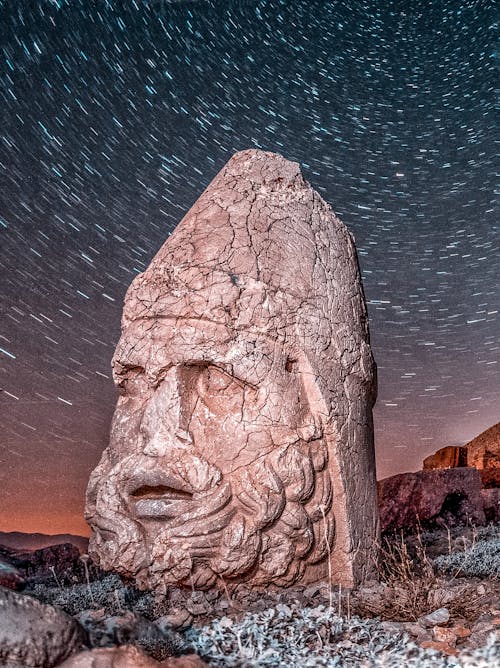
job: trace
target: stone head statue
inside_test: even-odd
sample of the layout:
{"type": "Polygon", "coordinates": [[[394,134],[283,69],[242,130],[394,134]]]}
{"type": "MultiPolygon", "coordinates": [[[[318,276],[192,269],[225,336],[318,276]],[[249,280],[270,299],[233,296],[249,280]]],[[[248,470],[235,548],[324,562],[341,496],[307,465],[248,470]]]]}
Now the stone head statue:
{"type": "Polygon", "coordinates": [[[89,552],[103,566],[134,578],[139,587],[160,590],[170,583],[205,588],[246,581],[254,585],[284,585],[328,579],[350,587],[370,569],[378,526],[373,445],[372,410],[376,392],[375,368],[369,345],[367,318],[354,244],[348,232],[319,195],[304,181],[297,164],[271,153],[251,150],[237,153],[218,174],[154,258],[147,270],[133,281],[125,300],[121,337],[113,358],[113,375],[120,392],[112,426],[110,442],[89,481],[86,516],[92,530],[89,552]]]}

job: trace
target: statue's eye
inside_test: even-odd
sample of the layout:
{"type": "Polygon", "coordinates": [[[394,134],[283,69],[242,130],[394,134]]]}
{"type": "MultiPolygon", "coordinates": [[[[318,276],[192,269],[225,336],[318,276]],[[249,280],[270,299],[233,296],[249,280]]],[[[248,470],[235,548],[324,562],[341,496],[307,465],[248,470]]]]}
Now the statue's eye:
{"type": "Polygon", "coordinates": [[[117,385],[121,395],[129,395],[136,394],[141,385],[144,383],[144,368],[137,366],[123,366],[117,374],[117,385]]]}

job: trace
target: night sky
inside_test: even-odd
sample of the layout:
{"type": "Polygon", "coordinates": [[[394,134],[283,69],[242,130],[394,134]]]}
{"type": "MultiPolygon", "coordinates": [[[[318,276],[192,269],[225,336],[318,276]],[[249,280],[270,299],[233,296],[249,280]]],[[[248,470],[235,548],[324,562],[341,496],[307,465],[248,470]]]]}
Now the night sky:
{"type": "Polygon", "coordinates": [[[500,419],[499,309],[500,241],[493,194],[494,84],[494,0],[391,1],[387,0],[174,2],[135,0],[0,0],[0,444],[0,530],[85,532],[81,515],[87,478],[105,446],[115,399],[109,364],[117,340],[124,290],[146,266],[185,212],[235,151],[253,147],[278,152],[301,163],[305,177],[332,206],[356,238],[369,310],[372,342],[379,372],[379,397],[375,413],[378,478],[421,467],[422,458],[444,445],[463,443],[500,419]]]}

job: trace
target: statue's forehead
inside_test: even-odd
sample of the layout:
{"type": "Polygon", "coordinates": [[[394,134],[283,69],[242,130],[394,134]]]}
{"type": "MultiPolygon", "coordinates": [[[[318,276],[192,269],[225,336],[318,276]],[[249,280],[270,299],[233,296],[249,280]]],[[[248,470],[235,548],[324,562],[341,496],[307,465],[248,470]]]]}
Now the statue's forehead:
{"type": "Polygon", "coordinates": [[[229,368],[238,376],[254,383],[260,382],[274,369],[284,366],[286,359],[283,342],[277,334],[275,337],[248,330],[231,330],[226,325],[208,320],[162,317],[140,319],[130,322],[124,331],[115,351],[114,361],[125,366],[141,366],[153,374],[166,366],[202,362],[213,363],[229,368]]]}

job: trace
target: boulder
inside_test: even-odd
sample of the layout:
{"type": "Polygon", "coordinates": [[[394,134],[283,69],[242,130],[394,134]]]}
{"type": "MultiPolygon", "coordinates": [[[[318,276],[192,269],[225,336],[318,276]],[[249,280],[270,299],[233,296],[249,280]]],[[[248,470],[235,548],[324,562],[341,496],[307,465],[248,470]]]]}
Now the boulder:
{"type": "Polygon", "coordinates": [[[72,653],[84,647],[85,633],[76,621],[61,610],[40,603],[34,599],[2,587],[0,591],[0,663],[31,667],[52,668],[68,657],[72,653]]]}
{"type": "Polygon", "coordinates": [[[481,492],[482,485],[479,471],[474,468],[453,468],[420,471],[415,473],[402,473],[378,482],[379,505],[382,531],[389,532],[420,525],[424,527],[449,526],[470,521],[480,525],[486,523],[481,492]]]}
{"type": "Polygon", "coordinates": [[[101,648],[80,653],[72,657],[61,664],[60,668],[206,668],[208,665],[195,655],[189,655],[167,659],[166,661],[159,662],[151,658],[137,648],[129,645],[125,646],[110,648],[101,648]]]}
{"type": "Polygon", "coordinates": [[[374,566],[378,532],[372,414],[376,393],[375,367],[370,347],[366,307],[353,238],[329,206],[303,178],[298,164],[271,153],[248,149],[233,156],[179,224],[144,272],[135,278],[126,295],[121,336],[113,358],[113,375],[120,392],[108,445],[89,482],[85,515],[92,529],[88,553],[100,566],[133,578],[139,587],[163,593],[170,584],[209,590],[248,581],[254,588],[329,580],[349,588],[367,576],[374,566]]]}

